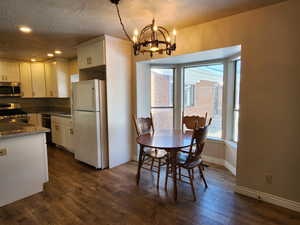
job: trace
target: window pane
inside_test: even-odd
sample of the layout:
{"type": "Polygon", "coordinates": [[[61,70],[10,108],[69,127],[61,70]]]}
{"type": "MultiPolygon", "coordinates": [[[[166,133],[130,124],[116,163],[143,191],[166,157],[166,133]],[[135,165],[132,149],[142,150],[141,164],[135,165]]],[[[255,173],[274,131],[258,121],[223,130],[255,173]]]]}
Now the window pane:
{"type": "Polygon", "coordinates": [[[239,115],[239,111],[234,111],[234,116],[233,131],[233,140],[234,142],[238,142],[238,127],[239,115]]]}
{"type": "Polygon", "coordinates": [[[236,60],[235,73],[236,71],[235,78],[235,104],[234,108],[237,110],[239,109],[239,105],[240,93],[240,76],[241,66],[241,62],[239,59],[237,62],[236,60]]]}
{"type": "Polygon", "coordinates": [[[154,128],[155,129],[172,129],[173,127],[173,108],[152,108],[151,110],[153,118],[154,128]]]}
{"type": "Polygon", "coordinates": [[[212,137],[221,138],[222,136],[222,104],[223,82],[223,70],[224,72],[223,64],[219,64],[215,65],[211,65],[192,67],[184,69],[184,94],[185,104],[184,115],[197,115],[204,116],[207,111],[208,117],[212,117],[212,123],[209,129],[208,136],[212,137]],[[193,86],[193,94],[189,93],[189,86],[193,86]]]}
{"type": "Polygon", "coordinates": [[[172,107],[173,105],[173,78],[174,70],[172,69],[160,69],[152,68],[151,71],[151,107],[172,107]]]}
{"type": "Polygon", "coordinates": [[[235,63],[235,86],[234,95],[235,93],[234,100],[234,112],[233,119],[233,141],[237,142],[238,140],[238,132],[239,115],[240,103],[240,80],[241,64],[241,60],[237,60],[235,63]]]}

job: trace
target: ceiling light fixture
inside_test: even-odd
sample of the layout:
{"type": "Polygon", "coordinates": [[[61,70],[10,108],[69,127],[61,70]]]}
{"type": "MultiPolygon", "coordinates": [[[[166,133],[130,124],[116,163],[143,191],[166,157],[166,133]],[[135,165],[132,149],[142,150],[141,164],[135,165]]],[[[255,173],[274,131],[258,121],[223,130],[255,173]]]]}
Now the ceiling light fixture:
{"type": "Polygon", "coordinates": [[[62,54],[62,51],[59,50],[55,50],[54,53],[57,54],[62,54]]]}
{"type": "Polygon", "coordinates": [[[32,57],[31,62],[36,62],[37,60],[33,58],[32,57]]]}
{"type": "Polygon", "coordinates": [[[158,26],[153,18],[152,23],[146,26],[142,29],[140,33],[135,29],[132,40],[126,30],[121,18],[119,9],[118,5],[121,0],[109,0],[114,4],[115,4],[120,23],[122,27],[123,31],[128,39],[128,40],[132,42],[134,51],[134,55],[139,55],[140,53],[144,54],[145,53],[149,53],[151,57],[156,53],[163,54],[164,52],[168,55],[171,55],[172,51],[176,51],[176,30],[174,29],[172,33],[172,38],[168,30],[161,26],[158,26]]]}
{"type": "Polygon", "coordinates": [[[26,33],[31,33],[32,31],[32,29],[30,27],[26,26],[20,26],[19,29],[21,32],[26,33]]]}
{"type": "Polygon", "coordinates": [[[49,57],[53,57],[55,55],[52,53],[48,53],[47,56],[49,57]]]}

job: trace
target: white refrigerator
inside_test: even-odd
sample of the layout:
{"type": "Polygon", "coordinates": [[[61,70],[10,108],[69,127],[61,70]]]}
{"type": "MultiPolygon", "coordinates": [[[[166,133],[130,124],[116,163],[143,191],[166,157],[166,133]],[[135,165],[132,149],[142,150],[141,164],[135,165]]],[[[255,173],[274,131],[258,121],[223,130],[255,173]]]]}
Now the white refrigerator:
{"type": "Polygon", "coordinates": [[[90,165],[98,169],[108,168],[108,153],[107,128],[106,105],[106,94],[105,81],[96,79],[94,80],[89,80],[73,83],[72,90],[72,111],[74,131],[73,139],[75,158],[80,161],[90,165]]]}

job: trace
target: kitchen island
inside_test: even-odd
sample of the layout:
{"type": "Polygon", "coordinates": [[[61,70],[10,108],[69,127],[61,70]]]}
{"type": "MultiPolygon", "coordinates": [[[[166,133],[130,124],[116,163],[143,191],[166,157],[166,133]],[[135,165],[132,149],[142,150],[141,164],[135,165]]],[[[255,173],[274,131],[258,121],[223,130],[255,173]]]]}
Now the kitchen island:
{"type": "Polygon", "coordinates": [[[0,201],[0,207],[10,203],[37,193],[43,191],[43,186],[48,180],[48,170],[47,149],[45,133],[49,131],[48,129],[23,123],[13,122],[1,122],[0,125],[0,201]]]}

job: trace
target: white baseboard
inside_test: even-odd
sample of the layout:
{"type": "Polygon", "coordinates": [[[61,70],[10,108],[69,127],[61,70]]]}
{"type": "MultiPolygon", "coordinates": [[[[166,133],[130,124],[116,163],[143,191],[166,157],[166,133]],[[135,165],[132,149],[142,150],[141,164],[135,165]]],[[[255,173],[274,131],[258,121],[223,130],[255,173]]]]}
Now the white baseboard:
{"type": "Polygon", "coordinates": [[[226,160],[224,165],[226,169],[227,168],[235,177],[236,175],[236,168],[233,166],[227,161],[226,160]]]}
{"type": "Polygon", "coordinates": [[[225,164],[225,163],[224,159],[222,159],[214,157],[203,155],[201,156],[204,161],[215,164],[224,166],[225,164]]]}
{"type": "Polygon", "coordinates": [[[223,166],[229,170],[235,177],[236,175],[236,168],[234,167],[229,163],[223,159],[218,158],[204,155],[202,155],[202,159],[207,162],[223,166]]]}
{"type": "Polygon", "coordinates": [[[280,197],[267,193],[261,192],[256,190],[241,186],[236,185],[235,190],[235,192],[246,196],[260,200],[266,202],[289,209],[295,211],[300,212],[300,203],[298,202],[293,201],[280,197]]]}

